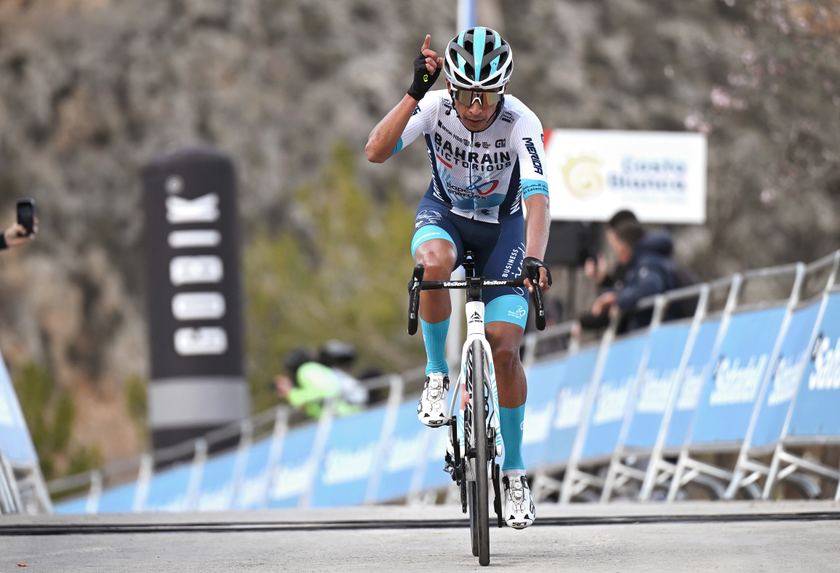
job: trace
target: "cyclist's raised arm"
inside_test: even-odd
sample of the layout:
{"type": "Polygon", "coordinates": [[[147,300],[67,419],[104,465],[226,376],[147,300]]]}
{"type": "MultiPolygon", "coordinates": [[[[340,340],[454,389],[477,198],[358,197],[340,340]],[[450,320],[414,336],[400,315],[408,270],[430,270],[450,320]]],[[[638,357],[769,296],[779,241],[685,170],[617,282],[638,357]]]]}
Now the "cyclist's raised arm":
{"type": "MultiPolygon", "coordinates": [[[[384,162],[403,146],[411,142],[401,138],[412,117],[416,117],[420,110],[418,103],[425,95],[435,82],[443,66],[443,60],[429,47],[432,36],[426,35],[420,54],[414,62],[414,80],[406,95],[374,128],[370,134],[365,149],[367,159],[372,162],[379,163],[384,162]]],[[[418,136],[421,130],[411,130],[411,141],[418,136]]]]}
{"type": "Polygon", "coordinates": [[[403,98],[374,128],[370,134],[365,149],[366,156],[369,161],[375,163],[382,163],[392,156],[398,150],[398,145],[409,121],[416,109],[418,102],[406,94],[403,98]]]}

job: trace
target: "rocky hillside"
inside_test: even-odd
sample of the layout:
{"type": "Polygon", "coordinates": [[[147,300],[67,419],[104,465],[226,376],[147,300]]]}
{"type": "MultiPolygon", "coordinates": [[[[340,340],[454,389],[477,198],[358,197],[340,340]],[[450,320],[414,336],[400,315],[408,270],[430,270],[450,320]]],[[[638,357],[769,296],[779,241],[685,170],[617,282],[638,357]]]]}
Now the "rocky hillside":
{"type": "MultiPolygon", "coordinates": [[[[0,227],[11,223],[16,198],[35,198],[42,229],[35,243],[0,256],[0,347],[13,372],[30,362],[43,365],[75,400],[73,444],[98,445],[106,460],[136,452],[141,440],[125,409],[125,381],[147,373],[140,167],[167,145],[209,141],[231,155],[239,168],[243,243],[246,249],[256,224],[288,229],[301,223],[289,198],[300,185],[314,180],[338,140],[357,150],[360,183],[377,198],[395,185],[412,205],[427,185],[425,153],[410,148],[385,166],[367,165],[361,151],[371,128],[403,94],[410,81],[411,62],[427,32],[438,50],[456,32],[455,1],[307,0],[1,0],[0,21],[0,227]]],[[[510,89],[537,112],[545,127],[703,131],[709,142],[708,225],[677,230],[678,254],[709,279],[746,268],[817,258],[840,246],[840,0],[615,0],[608,2],[569,0],[479,0],[479,21],[498,29],[514,47],[516,69],[510,89]]]]}

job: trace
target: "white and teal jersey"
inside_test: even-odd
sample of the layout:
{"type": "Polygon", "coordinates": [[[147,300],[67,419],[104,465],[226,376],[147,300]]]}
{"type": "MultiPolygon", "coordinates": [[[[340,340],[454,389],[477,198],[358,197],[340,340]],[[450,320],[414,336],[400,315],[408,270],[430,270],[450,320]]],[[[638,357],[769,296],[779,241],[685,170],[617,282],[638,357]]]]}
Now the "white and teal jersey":
{"type": "Polygon", "coordinates": [[[432,181],[426,196],[448,206],[452,213],[481,222],[496,223],[515,217],[522,217],[522,200],[534,194],[549,194],[544,172],[545,158],[542,126],[536,115],[517,98],[509,95],[505,96],[502,108],[491,125],[482,132],[471,132],[458,119],[446,90],[430,91],[418,104],[395,149],[394,153],[413,142],[420,134],[424,135],[432,171],[432,181]]]}

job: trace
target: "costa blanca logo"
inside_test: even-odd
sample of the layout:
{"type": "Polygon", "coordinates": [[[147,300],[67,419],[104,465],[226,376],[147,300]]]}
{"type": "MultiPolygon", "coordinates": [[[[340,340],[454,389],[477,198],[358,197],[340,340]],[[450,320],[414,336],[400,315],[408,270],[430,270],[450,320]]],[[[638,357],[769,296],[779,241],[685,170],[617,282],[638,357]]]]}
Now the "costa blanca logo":
{"type": "Polygon", "coordinates": [[[605,180],[601,170],[604,163],[601,159],[590,155],[582,155],[577,157],[570,157],[561,169],[566,187],[570,194],[578,199],[585,200],[591,199],[599,195],[605,189],[605,180]]]}

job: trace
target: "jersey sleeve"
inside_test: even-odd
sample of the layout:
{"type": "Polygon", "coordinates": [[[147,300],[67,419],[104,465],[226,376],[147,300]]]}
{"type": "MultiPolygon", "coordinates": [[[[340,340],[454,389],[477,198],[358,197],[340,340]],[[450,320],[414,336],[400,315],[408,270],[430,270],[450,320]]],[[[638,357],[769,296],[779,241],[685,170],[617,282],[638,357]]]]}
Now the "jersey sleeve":
{"type": "Polygon", "coordinates": [[[439,105],[439,96],[435,95],[435,92],[429,92],[419,101],[402,134],[393,151],[392,155],[400,151],[402,148],[407,146],[424,133],[428,133],[432,130],[435,112],[439,105]]]}
{"type": "Polygon", "coordinates": [[[536,115],[530,111],[519,118],[511,133],[513,147],[516,151],[519,160],[522,198],[527,199],[530,195],[539,194],[549,195],[545,171],[545,155],[542,126],[536,115]]]}

